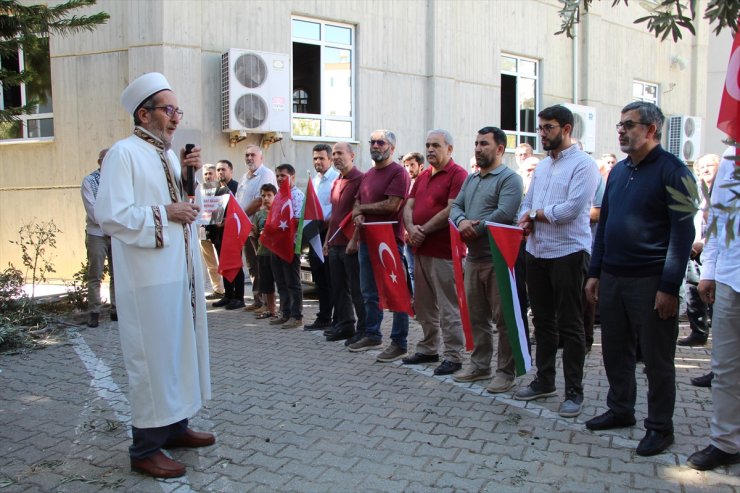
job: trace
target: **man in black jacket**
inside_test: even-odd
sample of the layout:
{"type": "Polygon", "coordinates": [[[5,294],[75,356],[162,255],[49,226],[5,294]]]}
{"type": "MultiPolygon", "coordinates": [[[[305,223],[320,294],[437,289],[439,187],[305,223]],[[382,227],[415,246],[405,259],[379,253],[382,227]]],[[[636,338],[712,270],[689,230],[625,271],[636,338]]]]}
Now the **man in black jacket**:
{"type": "MultiPolygon", "coordinates": [[[[224,278],[224,297],[220,300],[213,303],[212,307],[224,307],[227,311],[244,307],[244,270],[240,270],[232,282],[224,278]]],[[[227,160],[222,160],[217,163],[216,168],[221,186],[215,193],[216,196],[225,195],[229,193],[235,194],[238,186],[238,182],[232,178],[233,172],[233,166],[231,162],[227,160]]],[[[207,237],[211,240],[220,256],[220,254],[224,229],[223,225],[210,225],[206,227],[207,237]]]]}

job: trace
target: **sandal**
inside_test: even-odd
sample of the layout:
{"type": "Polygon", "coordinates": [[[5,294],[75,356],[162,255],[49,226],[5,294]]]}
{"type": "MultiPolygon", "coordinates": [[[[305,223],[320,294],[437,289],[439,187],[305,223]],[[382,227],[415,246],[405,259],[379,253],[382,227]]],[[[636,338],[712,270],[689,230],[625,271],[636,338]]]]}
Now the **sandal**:
{"type": "Polygon", "coordinates": [[[277,315],[268,311],[266,311],[264,312],[259,314],[254,318],[259,319],[265,319],[272,318],[276,316],[277,315]]]}

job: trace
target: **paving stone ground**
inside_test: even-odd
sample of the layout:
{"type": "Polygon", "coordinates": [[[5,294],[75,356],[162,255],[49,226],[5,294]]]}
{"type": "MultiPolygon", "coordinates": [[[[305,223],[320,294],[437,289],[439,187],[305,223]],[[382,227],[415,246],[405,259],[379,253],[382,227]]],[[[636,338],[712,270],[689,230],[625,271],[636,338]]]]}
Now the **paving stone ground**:
{"type": "MultiPolygon", "coordinates": [[[[408,367],[374,362],[378,351],[350,354],[341,343],[327,343],[319,333],[272,328],[244,312],[209,311],[213,399],[192,421],[194,427],[217,434],[217,445],[202,449],[172,451],[172,456],[188,465],[188,476],[174,480],[155,480],[130,472],[128,458],[130,413],[126,396],[127,384],[115,323],[108,322],[95,329],[72,329],[62,342],[42,350],[0,356],[0,492],[52,491],[79,492],[110,490],[152,492],[222,491],[387,492],[627,491],[714,492],[740,491],[740,465],[703,473],[684,466],[689,454],[706,446],[712,406],[710,390],[692,387],[688,379],[708,371],[710,348],[677,348],[678,398],[675,414],[676,443],[665,454],[650,458],[636,456],[633,449],[644,433],[641,422],[646,413],[646,380],[638,366],[638,427],[597,433],[587,431],[582,423],[605,410],[606,383],[598,341],[587,358],[585,376],[586,405],[582,415],[574,419],[559,418],[556,411],[562,398],[562,374],[558,365],[560,396],[526,403],[511,400],[511,393],[495,396],[485,393],[486,381],[463,385],[432,374],[432,366],[408,367]]],[[[421,328],[411,321],[410,348],[420,338],[421,328]]],[[[306,320],[312,321],[316,302],[306,299],[306,320]]],[[[520,377],[518,385],[527,385],[532,376],[520,377]]],[[[389,335],[390,317],[386,316],[384,335],[389,335]]]]}

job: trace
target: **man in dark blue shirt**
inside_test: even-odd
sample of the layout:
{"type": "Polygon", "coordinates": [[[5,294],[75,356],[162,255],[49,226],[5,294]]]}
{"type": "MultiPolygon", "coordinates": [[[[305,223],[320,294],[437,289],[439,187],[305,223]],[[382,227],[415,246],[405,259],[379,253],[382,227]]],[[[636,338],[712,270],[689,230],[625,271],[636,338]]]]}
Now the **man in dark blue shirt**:
{"type": "Polygon", "coordinates": [[[593,431],[635,425],[634,409],[636,400],[635,357],[638,342],[643,356],[648,382],[648,415],[644,422],[647,432],[635,451],[639,455],[647,456],[659,454],[674,442],[673,417],[676,390],[674,358],[678,325],[678,296],[694,237],[693,221],[684,219],[685,214],[671,209],[672,199],[667,187],[671,187],[688,195],[685,182],[694,179],[686,166],[659,145],[664,118],[659,108],[652,103],[632,102],[622,109],[621,120],[617,125],[620,148],[629,157],[613,168],[608,178],[586,286],[586,297],[593,303],[599,302],[602,326],[602,340],[604,364],[610,387],[607,397],[608,412],[587,421],[586,426],[593,431]]]}

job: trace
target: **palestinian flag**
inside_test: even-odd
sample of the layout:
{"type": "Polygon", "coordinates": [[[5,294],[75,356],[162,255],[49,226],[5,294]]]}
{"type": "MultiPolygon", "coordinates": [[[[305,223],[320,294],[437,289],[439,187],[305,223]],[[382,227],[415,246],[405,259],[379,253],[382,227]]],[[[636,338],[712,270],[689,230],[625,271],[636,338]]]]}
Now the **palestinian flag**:
{"type": "Polygon", "coordinates": [[[517,376],[525,374],[531,367],[531,356],[529,352],[526,335],[517,293],[515,273],[514,269],[523,236],[523,230],[518,227],[504,225],[496,223],[486,222],[495,271],[501,299],[501,308],[507,328],[507,332],[515,362],[517,376]],[[508,272],[508,276],[502,274],[508,272]]]}

